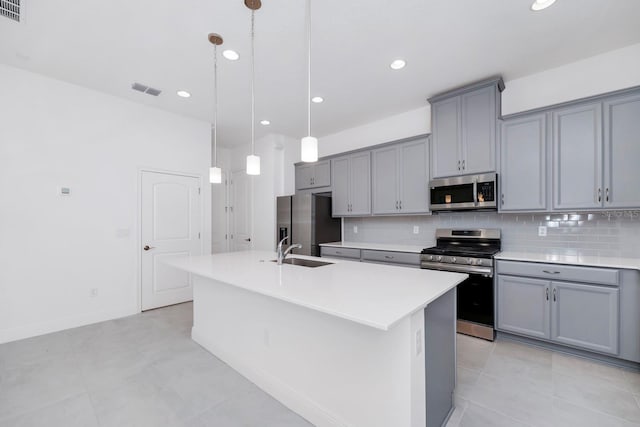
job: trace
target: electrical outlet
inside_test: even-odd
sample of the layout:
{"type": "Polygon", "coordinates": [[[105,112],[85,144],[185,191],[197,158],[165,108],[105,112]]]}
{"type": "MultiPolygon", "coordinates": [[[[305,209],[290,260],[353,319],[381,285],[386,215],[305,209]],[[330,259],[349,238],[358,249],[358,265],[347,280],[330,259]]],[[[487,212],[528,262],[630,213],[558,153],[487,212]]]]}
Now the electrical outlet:
{"type": "Polygon", "coordinates": [[[98,295],[98,289],[96,288],[92,288],[90,291],[90,297],[97,297],[98,295]]]}
{"type": "Polygon", "coordinates": [[[358,228],[355,224],[353,227],[353,233],[356,234],[358,233],[358,228]]]}
{"type": "Polygon", "coordinates": [[[422,330],[420,329],[416,331],[415,336],[415,340],[416,356],[419,356],[422,352],[422,330]]]}
{"type": "Polygon", "coordinates": [[[538,229],[538,236],[545,237],[543,236],[547,236],[547,227],[545,226],[539,226],[538,229]]]}
{"type": "Polygon", "coordinates": [[[419,226],[413,226],[413,234],[419,234],[419,226]]]}

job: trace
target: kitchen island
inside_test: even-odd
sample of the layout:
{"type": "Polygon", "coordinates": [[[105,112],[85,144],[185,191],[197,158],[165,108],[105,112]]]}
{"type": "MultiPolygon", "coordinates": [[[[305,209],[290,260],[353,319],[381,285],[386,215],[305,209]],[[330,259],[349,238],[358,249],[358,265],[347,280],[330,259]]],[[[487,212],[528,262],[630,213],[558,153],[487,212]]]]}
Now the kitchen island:
{"type": "Polygon", "coordinates": [[[167,263],[194,274],[194,323],[191,338],[294,411],[317,426],[429,426],[440,426],[452,410],[455,381],[455,287],[468,276],[463,274],[334,260],[330,264],[313,268],[296,265],[276,265],[273,252],[248,251],[195,257],[175,258],[167,263]]]}

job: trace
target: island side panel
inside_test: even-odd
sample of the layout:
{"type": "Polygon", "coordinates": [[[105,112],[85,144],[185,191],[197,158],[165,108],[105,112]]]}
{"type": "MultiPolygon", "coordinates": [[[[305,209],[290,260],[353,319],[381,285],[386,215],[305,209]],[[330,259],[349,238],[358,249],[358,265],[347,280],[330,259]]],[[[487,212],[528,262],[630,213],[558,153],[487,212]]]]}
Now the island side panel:
{"type": "Polygon", "coordinates": [[[456,364],[456,287],[427,306],[424,311],[425,315],[425,360],[426,382],[426,427],[439,427],[448,419],[453,409],[453,395],[455,386],[456,364]]]}
{"type": "Polygon", "coordinates": [[[413,320],[423,327],[420,317],[408,316],[388,331],[383,331],[248,291],[216,281],[195,276],[194,281],[194,324],[192,335],[194,340],[287,406],[317,426],[365,426],[369,427],[416,426],[412,413],[425,412],[424,387],[418,391],[418,408],[412,406],[416,399],[413,395],[415,367],[420,360],[424,366],[424,358],[415,357],[415,337],[413,320]]]}

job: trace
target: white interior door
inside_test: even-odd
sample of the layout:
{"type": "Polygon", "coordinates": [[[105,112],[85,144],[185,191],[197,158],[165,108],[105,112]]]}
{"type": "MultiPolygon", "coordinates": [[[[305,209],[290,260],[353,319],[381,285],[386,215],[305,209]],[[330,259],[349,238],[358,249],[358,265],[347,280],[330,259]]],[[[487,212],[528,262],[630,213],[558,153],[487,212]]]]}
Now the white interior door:
{"type": "Polygon", "coordinates": [[[141,192],[141,285],[142,311],[192,300],[192,281],[190,274],[167,266],[163,261],[170,257],[178,255],[201,255],[201,198],[198,178],[170,174],[144,171],[142,175],[141,192]]]}
{"type": "Polygon", "coordinates": [[[212,190],[212,253],[222,253],[228,251],[229,232],[228,227],[229,204],[228,183],[228,173],[222,170],[222,183],[218,184],[211,184],[212,190]]]}
{"type": "Polygon", "coordinates": [[[231,176],[230,193],[231,243],[231,250],[235,251],[250,250],[252,246],[251,243],[251,194],[250,179],[244,170],[232,172],[231,176]]]}

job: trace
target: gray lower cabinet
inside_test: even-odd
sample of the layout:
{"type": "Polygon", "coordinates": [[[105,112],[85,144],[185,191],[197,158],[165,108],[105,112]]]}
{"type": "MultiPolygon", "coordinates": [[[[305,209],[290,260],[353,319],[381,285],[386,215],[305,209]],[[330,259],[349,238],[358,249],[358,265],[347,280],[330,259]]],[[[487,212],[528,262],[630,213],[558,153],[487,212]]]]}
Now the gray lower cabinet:
{"type": "Polygon", "coordinates": [[[327,187],[331,185],[331,177],[330,160],[325,160],[314,163],[296,165],[295,170],[295,182],[296,190],[299,190],[313,188],[327,187]]]}
{"type": "Polygon", "coordinates": [[[373,250],[364,249],[361,252],[361,260],[364,262],[368,262],[393,265],[399,265],[418,268],[420,267],[420,254],[416,253],[373,250]]]}
{"type": "Polygon", "coordinates": [[[553,112],[553,183],[554,190],[553,209],[584,209],[601,207],[604,196],[605,197],[602,180],[602,104],[598,102],[578,105],[557,110],[553,112]]]}
{"type": "Polygon", "coordinates": [[[604,208],[636,208],[640,206],[640,150],[640,94],[615,97],[604,104],[604,208]]]}
{"type": "Polygon", "coordinates": [[[496,285],[497,300],[496,321],[498,330],[504,331],[616,356],[620,354],[619,336],[621,320],[619,270],[588,267],[564,266],[534,263],[499,261],[496,285]],[[526,277],[511,275],[517,271],[539,277],[526,277]],[[553,276],[561,280],[543,279],[547,276],[553,276]]]}
{"type": "Polygon", "coordinates": [[[331,159],[333,197],[332,204],[332,212],[333,216],[356,216],[369,215],[371,212],[371,192],[370,151],[366,151],[342,157],[331,159]]]}
{"type": "Polygon", "coordinates": [[[499,275],[497,279],[497,329],[538,338],[550,339],[550,308],[549,304],[550,282],[545,280],[499,275]]]}
{"type": "Polygon", "coordinates": [[[547,136],[546,114],[542,113],[506,120],[501,123],[501,164],[500,185],[501,191],[500,210],[504,212],[511,211],[542,211],[547,209],[547,136]]]}
{"type": "Polygon", "coordinates": [[[361,255],[361,250],[356,248],[344,248],[325,246],[321,246],[321,257],[333,258],[346,259],[356,261],[360,261],[361,255]]]}
{"type": "Polygon", "coordinates": [[[574,346],[614,355],[618,354],[619,298],[619,289],[614,287],[557,282],[552,282],[552,307],[551,340],[574,346]]]}
{"type": "Polygon", "coordinates": [[[429,178],[428,159],[428,144],[426,139],[422,139],[372,150],[372,214],[407,214],[428,213],[428,182],[429,178]]]}

